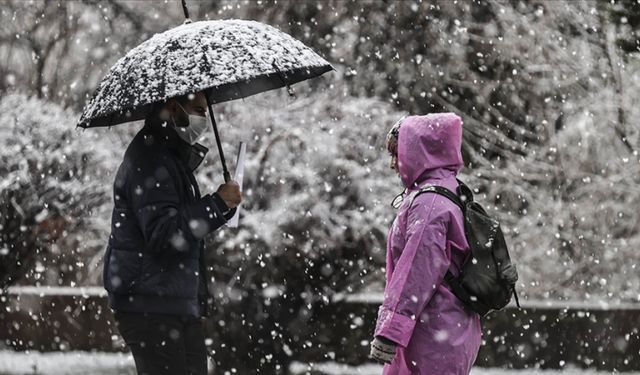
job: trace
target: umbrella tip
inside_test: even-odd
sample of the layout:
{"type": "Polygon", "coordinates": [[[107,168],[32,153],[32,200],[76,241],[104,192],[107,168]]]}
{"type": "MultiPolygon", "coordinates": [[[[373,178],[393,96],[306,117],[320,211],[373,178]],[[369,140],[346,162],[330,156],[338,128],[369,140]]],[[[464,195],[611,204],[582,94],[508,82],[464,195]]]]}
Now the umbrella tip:
{"type": "Polygon", "coordinates": [[[296,96],[295,93],[294,89],[289,85],[287,83],[286,89],[287,87],[287,92],[290,97],[294,97],[296,96]]]}
{"type": "Polygon", "coordinates": [[[185,17],[185,20],[183,24],[188,24],[192,22],[190,18],[189,12],[187,7],[186,0],[182,0],[182,6],[185,17]]]}

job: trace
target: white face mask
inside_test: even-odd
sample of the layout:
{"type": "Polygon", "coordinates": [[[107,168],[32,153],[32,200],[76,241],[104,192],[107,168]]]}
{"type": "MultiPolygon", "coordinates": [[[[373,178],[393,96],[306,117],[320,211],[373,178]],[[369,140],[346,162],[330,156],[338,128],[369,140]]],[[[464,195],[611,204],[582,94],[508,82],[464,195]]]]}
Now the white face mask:
{"type": "Polygon", "coordinates": [[[179,103],[178,104],[188,117],[188,126],[184,127],[178,127],[172,117],[172,120],[174,124],[174,128],[180,138],[191,145],[195,144],[205,131],[208,127],[207,117],[189,115],[179,103]]]}

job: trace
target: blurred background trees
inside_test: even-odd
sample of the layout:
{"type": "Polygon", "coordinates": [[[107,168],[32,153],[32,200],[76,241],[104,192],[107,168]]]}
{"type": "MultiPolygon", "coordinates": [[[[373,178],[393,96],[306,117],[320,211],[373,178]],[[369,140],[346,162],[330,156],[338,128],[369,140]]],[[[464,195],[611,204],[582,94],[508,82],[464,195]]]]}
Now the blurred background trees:
{"type": "Polygon", "coordinates": [[[2,142],[0,153],[0,235],[0,288],[18,281],[24,284],[53,285],[74,285],[97,282],[93,271],[102,260],[96,250],[104,248],[104,241],[108,236],[111,196],[111,183],[108,177],[118,165],[119,151],[113,147],[113,137],[90,134],[79,135],[71,125],[76,119],[76,114],[52,103],[18,94],[9,94],[0,99],[0,138],[2,142]]]}

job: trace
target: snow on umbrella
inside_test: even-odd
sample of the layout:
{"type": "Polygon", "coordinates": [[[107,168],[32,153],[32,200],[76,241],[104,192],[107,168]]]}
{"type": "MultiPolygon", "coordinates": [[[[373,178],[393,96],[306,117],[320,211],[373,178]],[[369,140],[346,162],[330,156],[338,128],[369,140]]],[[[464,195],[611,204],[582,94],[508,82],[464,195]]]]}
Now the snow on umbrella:
{"type": "Polygon", "coordinates": [[[333,69],[329,63],[304,44],[285,33],[263,23],[245,20],[223,20],[190,22],[187,17],[185,24],[155,35],[132,50],[115,63],[103,79],[93,97],[85,107],[78,123],[79,127],[85,128],[107,126],[144,119],[152,109],[154,103],[195,92],[205,92],[226,179],[229,175],[226,167],[212,110],[211,104],[245,97],[269,90],[287,86],[322,74],[333,69]]]}

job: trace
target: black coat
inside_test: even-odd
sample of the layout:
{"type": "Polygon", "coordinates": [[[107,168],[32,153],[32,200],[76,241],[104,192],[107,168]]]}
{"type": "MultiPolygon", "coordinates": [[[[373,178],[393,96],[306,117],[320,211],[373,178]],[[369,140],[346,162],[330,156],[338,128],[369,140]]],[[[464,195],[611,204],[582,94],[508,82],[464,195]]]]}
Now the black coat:
{"type": "Polygon", "coordinates": [[[129,145],[115,179],[111,233],[104,260],[103,281],[109,296],[110,307],[117,311],[162,313],[197,316],[206,315],[207,287],[207,274],[203,258],[203,237],[223,225],[234,213],[217,194],[201,196],[193,171],[202,160],[207,149],[200,145],[191,146],[179,138],[173,129],[147,123],[129,145]]]}

